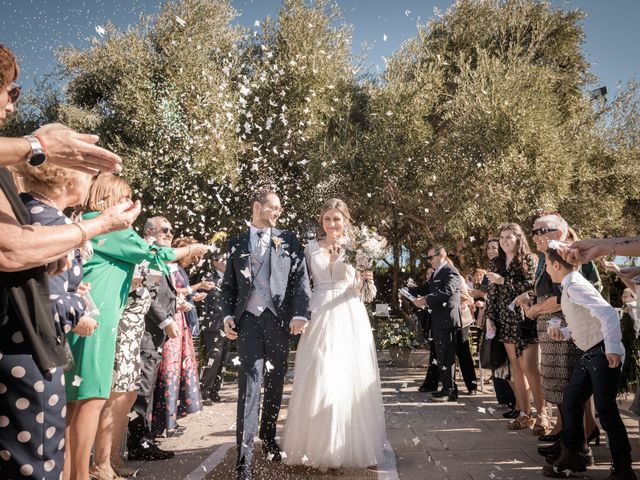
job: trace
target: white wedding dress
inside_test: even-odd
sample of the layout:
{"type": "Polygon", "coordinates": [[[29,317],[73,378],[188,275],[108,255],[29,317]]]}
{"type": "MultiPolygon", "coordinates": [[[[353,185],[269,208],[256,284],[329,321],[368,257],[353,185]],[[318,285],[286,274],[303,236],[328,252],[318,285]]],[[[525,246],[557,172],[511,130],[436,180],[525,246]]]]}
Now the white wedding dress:
{"type": "Polygon", "coordinates": [[[360,468],[381,464],[386,438],[384,412],[376,353],[371,327],[364,304],[360,301],[355,269],[338,259],[330,269],[328,253],[321,249],[316,240],[307,245],[305,253],[313,282],[313,289],[310,307],[311,320],[301,337],[296,354],[293,387],[282,446],[286,456],[283,460],[286,464],[303,465],[321,469],[345,467],[360,468]]]}

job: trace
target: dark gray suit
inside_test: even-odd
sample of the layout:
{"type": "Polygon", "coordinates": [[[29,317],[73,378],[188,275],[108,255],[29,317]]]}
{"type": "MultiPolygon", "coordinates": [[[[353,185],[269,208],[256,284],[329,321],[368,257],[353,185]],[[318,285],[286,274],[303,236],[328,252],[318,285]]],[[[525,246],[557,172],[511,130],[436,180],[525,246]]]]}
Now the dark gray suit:
{"type": "Polygon", "coordinates": [[[152,439],[150,424],[153,402],[153,395],[158,369],[161,359],[161,348],[166,338],[165,331],[158,326],[168,318],[175,318],[176,292],[169,276],[163,275],[157,288],[150,289],[152,300],[150,308],[145,317],[145,331],[141,343],[141,378],[136,401],[133,408],[139,415],[129,423],[129,431],[128,444],[130,449],[139,449],[143,438],[152,439]]]}
{"type": "Polygon", "coordinates": [[[421,286],[410,290],[412,294],[424,295],[427,303],[427,307],[430,319],[430,325],[439,368],[439,374],[444,390],[448,392],[457,390],[454,383],[456,344],[456,332],[461,326],[460,293],[460,278],[458,270],[446,263],[437,273],[430,278],[428,282],[421,286]]]}
{"type": "Polygon", "coordinates": [[[259,429],[259,436],[267,447],[275,446],[276,425],[282,400],[284,378],[286,374],[290,323],[293,317],[309,318],[308,308],[310,297],[310,288],[303,248],[294,233],[271,228],[271,236],[263,265],[269,268],[268,284],[270,295],[261,314],[257,315],[248,311],[247,307],[251,296],[256,294],[258,286],[256,271],[265,272],[257,269],[253,264],[250,234],[247,232],[231,239],[228,246],[228,262],[222,286],[222,300],[223,316],[234,316],[238,333],[237,346],[240,359],[237,422],[238,467],[251,465],[254,447],[253,440],[259,429]],[[264,375],[263,413],[260,420],[260,391],[264,375]]]}
{"type": "MultiPolygon", "coordinates": [[[[223,315],[221,290],[216,288],[209,291],[204,301],[204,316],[200,338],[204,343],[207,354],[207,364],[202,372],[200,380],[202,398],[207,399],[218,393],[222,383],[222,371],[229,349],[229,341],[226,337],[222,335],[224,315],[223,315]]],[[[222,279],[217,272],[212,280],[218,285],[222,279]]]]}

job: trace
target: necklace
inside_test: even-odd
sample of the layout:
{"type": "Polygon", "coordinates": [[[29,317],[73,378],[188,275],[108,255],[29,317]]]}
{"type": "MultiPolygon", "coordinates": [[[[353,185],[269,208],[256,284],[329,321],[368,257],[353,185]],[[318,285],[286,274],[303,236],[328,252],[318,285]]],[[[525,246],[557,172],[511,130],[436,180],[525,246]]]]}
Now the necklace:
{"type": "Polygon", "coordinates": [[[42,193],[33,191],[30,191],[31,195],[39,197],[40,200],[44,200],[50,204],[50,206],[52,206],[58,210],[61,211],[61,210],[56,203],[56,202],[46,195],[42,193]]]}

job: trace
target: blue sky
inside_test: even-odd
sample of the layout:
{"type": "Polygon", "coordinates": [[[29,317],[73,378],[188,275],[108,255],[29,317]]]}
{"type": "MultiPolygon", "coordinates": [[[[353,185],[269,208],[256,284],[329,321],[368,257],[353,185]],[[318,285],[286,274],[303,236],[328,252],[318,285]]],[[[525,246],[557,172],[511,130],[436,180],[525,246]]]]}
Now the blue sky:
{"type": "MultiPolygon", "coordinates": [[[[141,13],[155,13],[162,2],[155,0],[0,0],[0,42],[7,44],[18,55],[22,68],[21,83],[28,88],[35,77],[39,77],[55,68],[53,52],[58,47],[68,45],[85,46],[89,37],[96,35],[95,27],[110,21],[123,30],[128,25],[136,23],[141,13]]],[[[584,26],[587,37],[584,47],[588,59],[592,64],[592,70],[599,78],[599,85],[606,85],[611,95],[619,82],[625,82],[635,76],[640,78],[640,54],[637,49],[640,44],[640,28],[636,27],[640,16],[640,0],[554,0],[553,3],[565,9],[580,8],[588,14],[584,26]]],[[[451,0],[338,0],[346,20],[354,26],[353,49],[355,54],[362,54],[364,44],[368,45],[365,63],[373,72],[385,69],[383,57],[392,54],[403,42],[417,33],[416,23],[423,23],[434,14],[434,8],[445,10],[452,4],[451,0]]],[[[255,20],[260,20],[268,15],[275,15],[281,4],[281,0],[232,0],[240,14],[237,21],[246,26],[253,27],[255,20]]]]}

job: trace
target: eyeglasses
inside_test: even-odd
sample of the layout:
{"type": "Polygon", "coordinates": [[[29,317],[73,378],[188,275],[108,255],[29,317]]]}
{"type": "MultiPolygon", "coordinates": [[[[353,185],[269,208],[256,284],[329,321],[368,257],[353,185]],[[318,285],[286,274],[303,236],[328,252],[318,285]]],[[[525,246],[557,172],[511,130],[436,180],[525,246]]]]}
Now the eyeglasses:
{"type": "Polygon", "coordinates": [[[173,229],[170,227],[161,227],[157,229],[159,230],[164,234],[168,234],[172,236],[173,236],[173,229]]]}
{"type": "Polygon", "coordinates": [[[11,102],[14,103],[17,101],[20,95],[21,91],[21,86],[14,83],[12,83],[8,91],[8,95],[11,102]]]}
{"type": "Polygon", "coordinates": [[[430,259],[438,257],[441,255],[437,254],[433,254],[435,255],[428,255],[427,258],[428,260],[432,260],[430,259]]]}
{"type": "Polygon", "coordinates": [[[555,228],[551,228],[541,227],[542,228],[533,229],[531,233],[535,236],[541,236],[546,234],[546,233],[558,231],[560,229],[555,228]]]}

